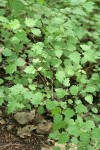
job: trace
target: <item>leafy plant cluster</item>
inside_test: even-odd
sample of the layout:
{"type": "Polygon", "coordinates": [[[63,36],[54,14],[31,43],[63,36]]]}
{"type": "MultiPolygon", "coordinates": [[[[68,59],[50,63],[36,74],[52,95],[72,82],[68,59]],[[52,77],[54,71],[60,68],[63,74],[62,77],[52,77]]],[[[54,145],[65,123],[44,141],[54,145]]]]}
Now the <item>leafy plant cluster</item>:
{"type": "Polygon", "coordinates": [[[50,138],[57,140],[60,144],[72,142],[78,146],[78,150],[92,150],[100,148],[100,143],[99,139],[100,133],[100,128],[99,121],[100,123],[99,113],[100,101],[99,97],[100,83],[99,73],[100,55],[99,49],[100,39],[99,37],[100,33],[100,29],[99,0],[62,0],[58,1],[32,0],[0,0],[0,26],[1,30],[0,39],[0,89],[0,105],[7,105],[7,113],[13,113],[17,111],[31,109],[34,107],[41,114],[49,112],[53,119],[53,131],[50,135],[50,138]]]}

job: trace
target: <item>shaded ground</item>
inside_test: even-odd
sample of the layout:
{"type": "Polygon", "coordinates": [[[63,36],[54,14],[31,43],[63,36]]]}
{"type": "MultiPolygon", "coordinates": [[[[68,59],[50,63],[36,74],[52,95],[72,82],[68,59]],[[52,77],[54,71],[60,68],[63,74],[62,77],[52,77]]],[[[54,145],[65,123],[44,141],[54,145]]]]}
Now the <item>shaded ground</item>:
{"type": "Polygon", "coordinates": [[[19,126],[19,125],[13,118],[13,116],[6,116],[6,115],[3,110],[0,107],[0,110],[2,110],[2,116],[0,118],[0,150],[41,150],[43,146],[44,147],[47,147],[48,150],[49,145],[47,143],[47,135],[39,134],[35,133],[35,131],[33,132],[32,130],[31,136],[25,136],[25,138],[20,138],[17,134],[17,129],[19,126]]]}

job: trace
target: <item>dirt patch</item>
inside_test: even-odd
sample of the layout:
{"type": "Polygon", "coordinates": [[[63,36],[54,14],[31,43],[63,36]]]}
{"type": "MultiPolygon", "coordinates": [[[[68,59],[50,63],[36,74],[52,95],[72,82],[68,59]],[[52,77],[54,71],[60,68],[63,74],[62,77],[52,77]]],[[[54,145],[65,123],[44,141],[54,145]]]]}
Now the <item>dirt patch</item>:
{"type": "Polygon", "coordinates": [[[23,129],[23,124],[22,126],[16,121],[14,119],[12,115],[8,116],[4,111],[2,107],[2,110],[0,107],[1,112],[0,119],[1,120],[0,127],[0,150],[41,150],[43,146],[44,147],[48,147],[47,150],[49,147],[49,145],[47,143],[48,138],[48,134],[44,134],[36,133],[36,130],[31,131],[31,135],[29,136],[24,136],[24,138],[22,138],[17,134],[17,130],[22,127],[23,129]]]}

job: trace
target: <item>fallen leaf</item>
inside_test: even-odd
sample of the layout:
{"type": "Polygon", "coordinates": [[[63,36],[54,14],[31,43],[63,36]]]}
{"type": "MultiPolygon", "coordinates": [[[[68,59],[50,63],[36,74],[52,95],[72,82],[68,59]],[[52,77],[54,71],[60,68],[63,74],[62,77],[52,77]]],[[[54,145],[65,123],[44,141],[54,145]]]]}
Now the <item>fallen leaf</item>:
{"type": "Polygon", "coordinates": [[[68,150],[77,150],[77,146],[73,143],[69,143],[70,149],[68,150]]]}
{"type": "Polygon", "coordinates": [[[0,118],[2,115],[2,111],[0,109],[0,118]]]}
{"type": "Polygon", "coordinates": [[[0,119],[0,124],[3,124],[1,125],[6,124],[6,121],[4,119],[0,119]]]}
{"type": "Polygon", "coordinates": [[[56,141],[55,146],[55,147],[59,147],[60,149],[61,150],[66,150],[66,144],[58,144],[56,141]]]}
{"type": "Polygon", "coordinates": [[[14,125],[9,125],[8,124],[7,129],[9,132],[12,128],[13,130],[14,125]]]}
{"type": "Polygon", "coordinates": [[[47,134],[51,132],[52,128],[52,122],[44,122],[46,123],[42,123],[37,126],[36,132],[42,134],[47,134]]]}
{"type": "Polygon", "coordinates": [[[41,150],[52,150],[52,147],[42,147],[41,150]]]}
{"type": "Polygon", "coordinates": [[[19,112],[14,115],[14,118],[18,123],[23,125],[28,123],[32,121],[35,117],[35,110],[33,110],[29,112],[19,112]]]}
{"type": "Polygon", "coordinates": [[[24,138],[24,136],[31,136],[31,131],[36,129],[37,127],[33,125],[26,125],[25,127],[21,128],[22,127],[18,128],[17,133],[17,135],[21,137],[22,138],[24,138]]]}

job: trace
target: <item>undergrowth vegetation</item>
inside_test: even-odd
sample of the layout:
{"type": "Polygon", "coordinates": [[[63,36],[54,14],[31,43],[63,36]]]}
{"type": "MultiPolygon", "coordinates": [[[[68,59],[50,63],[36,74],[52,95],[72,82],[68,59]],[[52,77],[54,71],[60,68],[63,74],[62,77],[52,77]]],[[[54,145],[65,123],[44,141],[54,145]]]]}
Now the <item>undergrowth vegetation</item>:
{"type": "MultiPolygon", "coordinates": [[[[72,142],[76,144],[79,150],[96,150],[100,149],[100,143],[99,139],[100,133],[100,117],[99,113],[100,103],[99,97],[100,83],[99,73],[100,55],[99,47],[100,41],[100,17],[99,12],[100,0],[62,0],[58,1],[48,0],[0,0],[0,105],[6,105],[8,114],[17,112],[18,111],[36,109],[41,114],[49,113],[53,123],[53,132],[48,136],[51,138],[57,140],[61,144],[72,142]]],[[[55,148],[55,150],[59,150],[59,148],[55,148]]]]}

